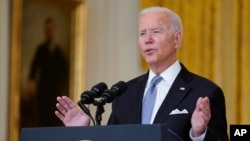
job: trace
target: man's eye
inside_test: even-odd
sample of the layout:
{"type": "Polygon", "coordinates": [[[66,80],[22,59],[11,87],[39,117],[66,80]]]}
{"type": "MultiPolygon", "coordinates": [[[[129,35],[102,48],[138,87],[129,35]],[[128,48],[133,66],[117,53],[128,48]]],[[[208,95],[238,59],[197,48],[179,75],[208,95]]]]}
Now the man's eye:
{"type": "Polygon", "coordinates": [[[138,36],[142,36],[145,35],[145,34],[146,33],[142,32],[138,34],[140,35],[138,36]]]}
{"type": "Polygon", "coordinates": [[[155,31],[152,32],[154,33],[160,33],[160,31],[159,30],[155,30],[155,31]]]}

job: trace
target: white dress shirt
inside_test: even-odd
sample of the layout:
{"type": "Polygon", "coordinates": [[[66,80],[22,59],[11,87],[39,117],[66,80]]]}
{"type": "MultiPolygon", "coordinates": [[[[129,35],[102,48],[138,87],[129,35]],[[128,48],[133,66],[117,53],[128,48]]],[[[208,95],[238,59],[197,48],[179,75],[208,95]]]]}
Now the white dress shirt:
{"type": "MultiPolygon", "coordinates": [[[[151,118],[151,122],[149,123],[153,123],[153,121],[155,117],[157,112],[166,96],[169,90],[175,79],[179,73],[181,69],[181,67],[179,61],[177,61],[169,67],[163,72],[160,75],[163,79],[158,83],[156,87],[157,91],[156,99],[154,107],[151,118]]],[[[156,75],[151,69],[149,72],[148,82],[147,80],[146,88],[144,94],[145,97],[145,92],[147,92],[149,85],[151,81],[156,75]]]]}

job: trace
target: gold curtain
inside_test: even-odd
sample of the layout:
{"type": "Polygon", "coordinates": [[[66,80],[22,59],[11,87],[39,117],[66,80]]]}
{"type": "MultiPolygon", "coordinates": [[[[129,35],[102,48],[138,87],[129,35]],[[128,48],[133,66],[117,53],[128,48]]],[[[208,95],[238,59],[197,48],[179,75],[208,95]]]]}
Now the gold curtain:
{"type": "Polygon", "coordinates": [[[178,53],[179,60],[185,64],[188,68],[188,69],[213,81],[219,85],[224,91],[226,102],[228,125],[233,124],[250,124],[250,104],[248,104],[250,97],[250,83],[247,82],[250,80],[250,59],[246,59],[250,56],[250,7],[249,9],[250,1],[248,0],[141,0],[141,8],[152,6],[159,6],[168,7],[179,14],[183,21],[184,33],[182,46],[178,53]]]}

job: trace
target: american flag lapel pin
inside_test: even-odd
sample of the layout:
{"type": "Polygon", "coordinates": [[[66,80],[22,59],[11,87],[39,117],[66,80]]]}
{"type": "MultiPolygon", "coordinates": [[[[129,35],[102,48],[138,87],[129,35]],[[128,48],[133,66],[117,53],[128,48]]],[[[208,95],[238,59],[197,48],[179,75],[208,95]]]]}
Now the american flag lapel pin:
{"type": "Polygon", "coordinates": [[[185,87],[180,87],[180,90],[184,91],[185,89],[185,87]]]}

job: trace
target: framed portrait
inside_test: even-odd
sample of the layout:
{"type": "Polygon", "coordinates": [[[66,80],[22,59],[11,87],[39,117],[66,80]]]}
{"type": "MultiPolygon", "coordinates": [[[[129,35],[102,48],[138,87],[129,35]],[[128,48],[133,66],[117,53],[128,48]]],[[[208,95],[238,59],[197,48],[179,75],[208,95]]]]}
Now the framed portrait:
{"type": "Polygon", "coordinates": [[[11,36],[11,47],[10,78],[9,82],[10,86],[9,105],[10,108],[9,115],[9,141],[18,141],[19,139],[21,128],[27,127],[60,126],[61,122],[56,118],[54,114],[56,102],[56,97],[62,95],[66,95],[75,100],[79,99],[81,91],[85,88],[85,67],[86,39],[87,5],[84,0],[12,0],[11,36]]]}

